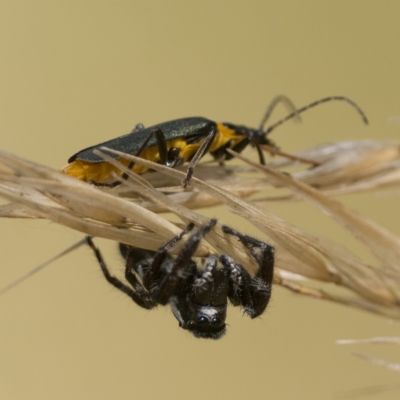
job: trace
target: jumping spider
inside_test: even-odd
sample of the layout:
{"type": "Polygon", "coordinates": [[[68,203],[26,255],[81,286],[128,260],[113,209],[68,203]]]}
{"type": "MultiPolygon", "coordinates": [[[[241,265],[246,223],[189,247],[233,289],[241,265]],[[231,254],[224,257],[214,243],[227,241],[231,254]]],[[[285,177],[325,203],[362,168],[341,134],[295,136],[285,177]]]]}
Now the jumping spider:
{"type": "Polygon", "coordinates": [[[220,339],[227,329],[225,323],[228,299],[235,306],[239,306],[252,318],[260,316],[265,310],[270,299],[274,264],[274,248],[265,243],[240,233],[224,225],[223,231],[238,238],[256,260],[259,267],[253,278],[241,265],[237,264],[228,255],[222,254],[219,258],[222,267],[218,268],[218,258],[213,256],[207,257],[204,269],[198,269],[192,257],[204,235],[218,222],[213,218],[191,235],[175,258],[166,253],[189,232],[195,227],[190,223],[182,232],[167,243],[156,252],[120,244],[120,250],[126,262],[125,277],[131,287],[110,274],[100,252],[88,236],[87,241],[89,246],[93,249],[106,280],[115,287],[129,296],[135,303],[144,308],[151,309],[159,305],[170,304],[173,313],[179,322],[180,327],[193,333],[196,338],[220,339]]]}

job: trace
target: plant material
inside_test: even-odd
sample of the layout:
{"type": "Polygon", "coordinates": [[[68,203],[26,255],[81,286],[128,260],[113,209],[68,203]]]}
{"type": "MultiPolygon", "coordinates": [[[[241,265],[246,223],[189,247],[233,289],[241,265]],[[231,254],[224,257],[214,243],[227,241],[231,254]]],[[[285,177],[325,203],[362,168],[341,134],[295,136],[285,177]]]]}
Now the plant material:
{"type": "MultiPolygon", "coordinates": [[[[265,167],[252,162],[241,155],[234,154],[248,164],[222,167],[205,163],[198,166],[189,190],[183,191],[179,185],[185,174],[180,171],[112,150],[106,150],[159,172],[148,174],[148,179],[134,174],[114,159],[99,152],[109,163],[114,163],[129,176],[129,180],[116,189],[99,189],[52,169],[7,153],[0,150],[0,195],[13,203],[0,206],[0,217],[45,218],[93,236],[98,236],[148,249],[155,250],[179,232],[186,223],[192,222],[199,226],[206,222],[207,218],[193,210],[223,203],[232,212],[246,219],[269,237],[278,254],[275,283],[301,294],[352,306],[395,318],[400,318],[400,287],[398,278],[400,274],[400,239],[373,221],[349,209],[333,198],[333,195],[366,191],[398,186],[400,181],[400,146],[396,143],[367,141],[346,142],[323,146],[300,153],[300,157],[315,161],[316,166],[310,169],[301,169],[298,160],[278,160],[265,167]],[[326,238],[303,230],[266,211],[262,206],[271,201],[281,202],[307,200],[327,213],[364,244],[373,254],[381,267],[374,267],[364,262],[345,247],[326,238]],[[176,225],[158,214],[165,211],[172,212],[183,221],[176,225]],[[348,291],[344,294],[330,293],[330,284],[340,285],[348,291]],[[318,282],[322,289],[308,287],[310,281],[318,282]],[[293,169],[290,176],[278,170],[282,168],[293,169]]],[[[253,273],[255,268],[252,258],[240,243],[225,235],[218,223],[195,254],[199,258],[214,253],[227,253],[253,273]]],[[[174,252],[180,251],[178,245],[174,252]]]]}

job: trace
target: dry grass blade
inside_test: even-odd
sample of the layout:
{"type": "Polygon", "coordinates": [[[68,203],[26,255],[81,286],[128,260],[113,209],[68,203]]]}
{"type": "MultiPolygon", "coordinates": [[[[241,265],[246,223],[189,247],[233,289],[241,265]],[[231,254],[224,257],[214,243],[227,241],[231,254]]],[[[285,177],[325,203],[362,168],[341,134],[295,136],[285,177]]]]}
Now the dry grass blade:
{"type": "MultiPolygon", "coordinates": [[[[322,145],[295,155],[299,157],[313,160],[321,164],[314,168],[293,172],[293,177],[297,180],[334,195],[372,190],[393,186],[398,186],[400,182],[400,145],[396,142],[361,140],[322,145]]],[[[296,162],[289,160],[279,160],[268,165],[275,170],[284,167],[296,166],[296,162]]]]}
{"type": "Polygon", "coordinates": [[[362,298],[356,298],[356,299],[333,294],[321,289],[317,289],[304,286],[290,280],[284,279],[280,276],[282,275],[279,270],[275,277],[275,283],[293,292],[304,296],[311,297],[316,299],[334,302],[344,305],[361,309],[373,313],[384,316],[388,318],[399,319],[399,310],[396,308],[392,308],[369,301],[362,298]]]}
{"type": "MultiPolygon", "coordinates": [[[[341,204],[308,185],[272,169],[261,166],[241,157],[265,175],[252,179],[244,178],[232,168],[210,167],[196,169],[196,176],[205,173],[204,180],[192,178],[190,190],[183,191],[179,185],[186,173],[106,148],[107,153],[112,153],[157,171],[165,176],[161,181],[173,187],[156,189],[145,180],[128,170],[116,160],[104,155],[106,159],[131,177],[118,190],[100,190],[61,173],[0,151],[0,160],[7,168],[0,168],[0,195],[31,209],[30,216],[46,218],[94,236],[99,236],[149,249],[157,249],[169,238],[179,232],[181,228],[149,210],[169,211],[180,217],[185,224],[190,221],[202,225],[208,219],[192,210],[212,204],[225,204],[231,211],[253,223],[259,230],[270,237],[278,252],[275,282],[297,293],[356,307],[400,319],[400,288],[397,282],[400,256],[400,239],[375,223],[346,208],[341,204]],[[274,186],[291,188],[296,195],[306,198],[333,216],[354,235],[358,237],[386,265],[386,269],[373,268],[359,259],[343,246],[298,228],[268,212],[254,203],[246,201],[241,197],[268,188],[272,191],[274,186]],[[302,277],[323,282],[330,282],[350,289],[353,296],[334,295],[324,290],[308,288],[284,277],[284,270],[302,277]],[[206,174],[216,170],[217,177],[214,181],[206,174]],[[233,193],[230,188],[240,188],[240,181],[245,190],[233,193]],[[135,196],[130,200],[119,197],[129,194],[135,196]]],[[[349,158],[355,158],[355,144],[315,149],[304,156],[326,163],[313,169],[293,174],[318,186],[330,174],[326,188],[331,189],[340,183],[342,173],[346,176],[344,187],[355,187],[367,179],[375,179],[386,172],[394,175],[399,156],[398,145],[366,142],[358,151],[357,167],[350,168],[349,158]],[[342,172],[347,164],[347,173],[342,172]]],[[[225,236],[218,224],[205,239],[218,251],[229,254],[251,271],[255,268],[254,260],[235,238],[225,236]]],[[[9,205],[2,208],[3,215],[14,216],[19,213],[9,205]]],[[[203,245],[195,255],[202,256],[210,255],[210,249],[203,245]]]]}
{"type": "MultiPolygon", "coordinates": [[[[367,344],[391,344],[400,345],[400,337],[372,337],[374,338],[360,339],[355,339],[337,340],[336,343],[342,345],[367,344]]],[[[350,352],[355,356],[361,358],[370,362],[384,367],[388,369],[393,370],[400,373],[400,364],[388,361],[383,359],[372,357],[362,354],[354,352],[350,352]]]]}
{"type": "Polygon", "coordinates": [[[360,358],[368,361],[374,364],[385,367],[386,368],[396,372],[400,372],[400,364],[398,363],[390,362],[383,359],[381,359],[374,357],[367,356],[359,353],[352,352],[353,355],[360,358]]]}
{"type": "MultiPolygon", "coordinates": [[[[0,192],[1,196],[11,201],[17,202],[33,210],[33,214],[53,221],[93,236],[98,236],[121,242],[155,250],[165,243],[165,241],[180,232],[180,228],[161,217],[133,203],[96,189],[87,184],[54,170],[22,159],[0,150],[0,156],[3,163],[16,172],[12,176],[8,173],[0,174],[1,183],[0,192]],[[131,227],[134,224],[142,226],[131,227]]],[[[211,252],[203,247],[198,250],[198,256],[206,256],[211,252]]]]}
{"type": "Polygon", "coordinates": [[[299,194],[331,215],[347,229],[348,229],[358,238],[365,243],[377,257],[383,263],[387,266],[400,271],[400,239],[379,225],[365,217],[360,215],[354,211],[348,209],[339,202],[328,197],[319,191],[291,177],[270,168],[255,163],[240,154],[234,153],[236,157],[240,158],[256,168],[271,176],[282,184],[299,194]]]}
{"type": "MultiPolygon", "coordinates": [[[[325,145],[297,154],[295,158],[305,157],[322,164],[316,168],[304,169],[293,173],[293,177],[332,195],[378,189],[399,185],[400,181],[400,152],[398,143],[362,140],[364,141],[344,142],[325,145]]],[[[290,201],[299,197],[294,194],[277,197],[275,193],[275,187],[282,184],[262,176],[242,177],[242,172],[246,172],[246,168],[229,164],[226,169],[214,164],[201,163],[196,169],[196,177],[210,184],[220,186],[239,197],[245,198],[262,190],[270,189],[273,194],[262,201],[290,201]]],[[[221,204],[219,200],[201,191],[188,191],[184,192],[175,178],[164,174],[146,174],[146,179],[155,187],[163,187],[171,193],[176,192],[171,197],[177,202],[191,209],[209,207],[221,204]],[[179,185],[169,189],[164,186],[179,185]]],[[[30,215],[25,208],[16,205],[6,207],[0,207],[0,217],[37,217],[37,215],[30,215]]],[[[274,168],[292,167],[299,168],[299,161],[282,159],[269,164],[274,168]]],[[[154,205],[144,202],[139,204],[155,212],[165,212],[161,205],[154,205]]],[[[123,186],[111,191],[126,197],[130,197],[132,193],[123,186]]]]}
{"type": "Polygon", "coordinates": [[[85,238],[77,242],[60,253],[31,270],[27,273],[9,284],[0,289],[0,295],[8,291],[42,270],[50,264],[59,259],[65,255],[75,250],[81,246],[87,243],[86,236],[85,238]]]}
{"type": "MultiPolygon", "coordinates": [[[[264,172],[313,203],[331,215],[366,245],[385,266],[389,266],[398,271],[400,263],[400,239],[375,223],[346,208],[339,202],[326,196],[322,193],[311,187],[290,177],[270,168],[255,163],[240,155],[235,153],[235,155],[255,168],[264,172]]],[[[387,278],[385,270],[375,270],[359,260],[346,249],[323,238],[318,238],[306,233],[303,237],[308,237],[307,247],[315,247],[314,243],[318,242],[319,249],[332,264],[341,277],[343,284],[355,290],[360,294],[375,301],[389,302],[394,305],[400,303],[400,288],[398,284],[387,278]]]]}
{"type": "MultiPolygon", "coordinates": [[[[209,219],[196,213],[177,203],[172,199],[160,192],[148,186],[142,186],[134,185],[129,181],[125,183],[130,186],[130,189],[141,196],[149,199],[156,204],[160,204],[169,211],[177,215],[186,222],[192,222],[198,225],[203,225],[209,219]]],[[[217,224],[211,232],[207,236],[207,241],[221,253],[229,253],[236,261],[241,263],[254,272],[257,267],[255,261],[248,251],[239,243],[237,239],[223,233],[221,225],[217,224]]],[[[192,185],[197,187],[209,195],[214,197],[227,204],[233,195],[222,189],[218,189],[211,185],[203,182],[196,178],[192,178],[192,185]]],[[[134,156],[130,156],[119,153],[131,161],[139,162],[159,170],[177,178],[181,181],[186,176],[182,172],[160,165],[152,163],[134,156]]],[[[109,162],[117,166],[132,179],[136,180],[135,174],[115,160],[96,149],[95,153],[105,158],[109,162]]],[[[113,150],[112,152],[120,153],[113,150]]]]}
{"type": "MultiPolygon", "coordinates": [[[[324,273],[326,279],[350,288],[363,297],[384,306],[396,306],[399,301],[396,291],[386,284],[380,273],[364,263],[343,247],[325,239],[305,232],[289,224],[264,210],[237,197],[219,188],[207,184],[193,178],[192,185],[214,196],[227,205],[236,213],[251,221],[262,231],[268,234],[278,246],[286,250],[309,266],[319,274],[324,273]]],[[[148,161],[132,156],[128,156],[114,150],[106,150],[128,159],[153,168],[181,180],[184,175],[180,172],[160,165],[153,165],[148,161]]],[[[400,310],[396,308],[393,314],[399,316],[400,310]]],[[[365,309],[372,309],[376,307],[366,305],[365,309]]],[[[293,272],[299,272],[288,267],[293,272]]],[[[315,276],[308,277],[316,279],[315,276]]]]}
{"type": "Polygon", "coordinates": [[[400,337],[372,337],[374,338],[360,339],[347,339],[337,340],[336,343],[339,344],[345,345],[352,344],[395,344],[400,345],[400,337]]]}

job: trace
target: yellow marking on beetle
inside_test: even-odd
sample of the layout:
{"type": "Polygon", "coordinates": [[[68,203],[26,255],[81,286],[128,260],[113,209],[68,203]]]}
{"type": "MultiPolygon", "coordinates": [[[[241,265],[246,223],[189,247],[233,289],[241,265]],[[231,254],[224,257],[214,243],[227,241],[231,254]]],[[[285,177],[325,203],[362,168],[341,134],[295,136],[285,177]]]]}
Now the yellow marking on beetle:
{"type": "Polygon", "coordinates": [[[213,152],[224,146],[227,142],[231,141],[229,148],[232,148],[242,141],[242,140],[246,138],[246,135],[238,135],[235,130],[229,128],[221,123],[217,123],[217,128],[218,132],[208,152],[213,152]]]}
{"type": "MultiPolygon", "coordinates": [[[[105,161],[96,163],[86,161],[78,159],[67,165],[61,171],[71,176],[86,182],[95,181],[93,182],[103,183],[113,178],[110,175],[114,172],[121,176],[123,173],[117,168],[105,161]]],[[[167,141],[167,149],[174,148],[181,148],[181,156],[185,162],[195,153],[200,146],[202,142],[188,145],[183,139],[177,139],[173,140],[167,141]]],[[[156,163],[160,161],[160,156],[158,146],[152,146],[143,150],[139,158],[141,158],[152,161],[156,163]]],[[[141,174],[146,172],[149,168],[136,163],[132,169],[136,174],[141,174]]],[[[121,162],[123,165],[128,166],[130,161],[123,158],[118,158],[117,161],[121,162]]]]}
{"type": "MultiPolygon", "coordinates": [[[[71,176],[86,182],[92,181],[102,183],[112,179],[111,174],[114,172],[121,176],[123,173],[117,168],[105,161],[96,163],[89,162],[82,160],[76,160],[65,166],[61,171],[71,176]]],[[[212,152],[220,148],[230,141],[232,142],[230,146],[232,148],[247,136],[241,135],[237,135],[234,130],[228,128],[222,124],[217,124],[218,131],[208,152],[212,152]]],[[[184,138],[178,138],[166,142],[168,151],[171,148],[179,148],[181,156],[184,162],[189,161],[199,148],[205,139],[188,145],[184,138]]],[[[156,163],[160,161],[160,156],[158,146],[152,146],[142,151],[140,158],[152,161],[156,163]]],[[[137,174],[141,174],[147,172],[148,168],[139,164],[135,164],[132,170],[137,174]]],[[[116,159],[127,167],[131,161],[121,158],[116,159]]]]}

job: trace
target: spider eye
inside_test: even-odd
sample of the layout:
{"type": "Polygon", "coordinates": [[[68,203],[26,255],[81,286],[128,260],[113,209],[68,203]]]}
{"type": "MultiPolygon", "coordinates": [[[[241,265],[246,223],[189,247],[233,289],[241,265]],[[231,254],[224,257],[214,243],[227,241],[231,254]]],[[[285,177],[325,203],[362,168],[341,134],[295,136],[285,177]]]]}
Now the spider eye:
{"type": "Polygon", "coordinates": [[[219,325],[221,321],[221,319],[220,318],[216,316],[217,317],[213,317],[211,321],[211,324],[215,326],[215,325],[219,325]]]}
{"type": "Polygon", "coordinates": [[[203,316],[202,316],[198,318],[197,323],[200,325],[204,325],[208,323],[208,321],[207,317],[203,316]]]}

